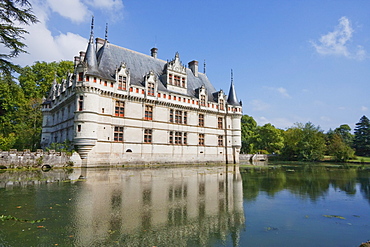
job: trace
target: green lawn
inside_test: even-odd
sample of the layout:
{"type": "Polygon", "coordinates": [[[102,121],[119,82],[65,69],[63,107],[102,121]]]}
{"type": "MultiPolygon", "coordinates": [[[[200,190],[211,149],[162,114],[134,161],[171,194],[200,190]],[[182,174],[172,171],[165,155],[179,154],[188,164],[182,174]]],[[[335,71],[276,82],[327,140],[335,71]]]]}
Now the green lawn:
{"type": "Polygon", "coordinates": [[[370,163],[370,157],[358,156],[356,156],[356,159],[348,160],[351,162],[361,163],[363,162],[370,163]]]}

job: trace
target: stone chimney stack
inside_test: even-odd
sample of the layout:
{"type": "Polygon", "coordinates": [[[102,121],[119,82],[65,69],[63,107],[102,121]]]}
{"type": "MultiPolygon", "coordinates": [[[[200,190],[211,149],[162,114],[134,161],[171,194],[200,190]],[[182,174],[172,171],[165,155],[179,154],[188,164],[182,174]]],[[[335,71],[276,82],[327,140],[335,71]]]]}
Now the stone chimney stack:
{"type": "Polygon", "coordinates": [[[157,55],[158,49],[154,47],[154,48],[151,49],[151,55],[153,58],[157,58],[157,55]]]}
{"type": "Polygon", "coordinates": [[[194,60],[188,63],[188,67],[190,68],[194,75],[194,76],[198,77],[198,61],[194,60]]]}
{"type": "Polygon", "coordinates": [[[75,56],[74,59],[74,66],[76,66],[80,61],[80,57],[79,56],[75,56]]]}
{"type": "Polygon", "coordinates": [[[105,40],[101,38],[97,38],[95,39],[96,41],[96,48],[98,52],[100,48],[104,45],[105,41],[105,40]]]}
{"type": "Polygon", "coordinates": [[[84,60],[86,53],[87,52],[81,51],[80,52],[80,60],[83,61],[84,61],[84,60]]]}

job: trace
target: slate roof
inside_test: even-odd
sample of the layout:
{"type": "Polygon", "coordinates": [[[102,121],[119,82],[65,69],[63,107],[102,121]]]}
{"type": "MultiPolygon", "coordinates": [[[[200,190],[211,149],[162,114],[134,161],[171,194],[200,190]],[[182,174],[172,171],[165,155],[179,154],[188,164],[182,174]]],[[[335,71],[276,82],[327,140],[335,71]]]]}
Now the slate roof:
{"type": "MultiPolygon", "coordinates": [[[[164,83],[161,79],[163,74],[165,74],[165,66],[167,62],[163,60],[125,48],[112,44],[106,41],[104,45],[95,53],[97,65],[95,65],[95,59],[91,57],[91,47],[95,46],[89,42],[86,59],[85,59],[88,65],[88,74],[97,75],[107,79],[114,80],[115,74],[115,70],[124,62],[130,71],[130,84],[139,86],[143,86],[144,78],[150,71],[153,71],[158,80],[158,91],[172,92],[166,88],[164,83]]],[[[187,96],[197,97],[196,90],[202,86],[205,86],[208,96],[208,101],[217,102],[217,98],[214,97],[216,90],[205,74],[198,72],[198,77],[194,76],[193,72],[188,68],[186,68],[187,80],[187,96]]],[[[233,93],[237,106],[239,104],[236,98],[235,89],[233,93]]]]}

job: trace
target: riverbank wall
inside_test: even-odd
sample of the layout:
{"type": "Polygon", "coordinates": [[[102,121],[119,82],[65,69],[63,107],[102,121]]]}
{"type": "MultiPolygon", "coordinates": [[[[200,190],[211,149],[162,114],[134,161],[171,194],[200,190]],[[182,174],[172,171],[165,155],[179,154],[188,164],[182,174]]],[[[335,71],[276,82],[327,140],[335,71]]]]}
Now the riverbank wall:
{"type": "Polygon", "coordinates": [[[73,166],[79,163],[78,161],[79,155],[76,153],[69,155],[63,152],[57,152],[54,150],[44,151],[40,149],[35,152],[28,150],[19,151],[15,149],[12,149],[8,151],[4,151],[0,150],[0,166],[3,168],[11,168],[34,167],[41,167],[45,165],[52,167],[60,167],[73,166]],[[76,155],[78,156],[76,159],[76,155]]]}

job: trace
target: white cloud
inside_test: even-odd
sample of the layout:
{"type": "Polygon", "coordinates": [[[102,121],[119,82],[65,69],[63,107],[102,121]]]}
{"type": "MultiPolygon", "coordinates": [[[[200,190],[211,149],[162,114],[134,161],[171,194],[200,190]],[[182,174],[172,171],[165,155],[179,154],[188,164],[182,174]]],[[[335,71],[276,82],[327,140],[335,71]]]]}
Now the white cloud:
{"type": "Polygon", "coordinates": [[[86,39],[77,34],[69,33],[60,33],[59,35],[53,36],[47,26],[49,10],[40,2],[33,1],[32,6],[34,13],[39,18],[39,23],[24,27],[30,33],[25,36],[24,44],[27,44],[27,49],[28,54],[22,54],[17,58],[12,61],[22,66],[31,65],[36,61],[44,61],[48,62],[66,60],[73,60],[74,56],[78,55],[78,52],[86,49],[87,41],[86,39]]]}
{"type": "Polygon", "coordinates": [[[291,97],[287,91],[288,90],[282,87],[277,88],[271,87],[265,87],[266,89],[277,92],[283,97],[286,98],[291,98],[291,97]]]}
{"type": "Polygon", "coordinates": [[[281,88],[277,88],[277,91],[285,98],[291,98],[291,96],[290,96],[285,88],[279,87],[281,88]]]}
{"type": "Polygon", "coordinates": [[[361,109],[361,111],[367,111],[368,109],[368,107],[364,106],[362,106],[361,109]]]}
{"type": "Polygon", "coordinates": [[[251,102],[252,108],[255,111],[262,111],[266,110],[270,108],[270,105],[267,103],[260,100],[254,100],[251,102]]]}
{"type": "Polygon", "coordinates": [[[86,3],[97,8],[103,8],[109,10],[119,10],[123,8],[123,4],[121,0],[86,0],[86,3]]]}
{"type": "Polygon", "coordinates": [[[276,127],[276,128],[285,129],[286,129],[294,125],[294,122],[289,120],[290,119],[284,118],[275,118],[269,119],[263,116],[259,117],[256,120],[258,124],[258,125],[262,126],[268,123],[270,123],[276,127]]]}
{"type": "Polygon", "coordinates": [[[350,58],[362,60],[366,57],[366,52],[362,46],[357,46],[356,50],[352,52],[349,49],[349,41],[351,41],[354,31],[348,18],[344,16],[339,19],[339,24],[335,27],[334,31],[330,32],[326,35],[322,35],[318,42],[311,41],[311,43],[318,53],[322,55],[335,55],[344,56],[350,58]]]}
{"type": "Polygon", "coordinates": [[[51,9],[53,11],[61,15],[62,17],[70,19],[71,21],[79,23],[87,20],[91,15],[91,14],[87,7],[84,3],[79,0],[46,0],[46,2],[51,9]]]}

